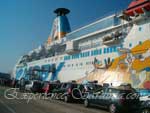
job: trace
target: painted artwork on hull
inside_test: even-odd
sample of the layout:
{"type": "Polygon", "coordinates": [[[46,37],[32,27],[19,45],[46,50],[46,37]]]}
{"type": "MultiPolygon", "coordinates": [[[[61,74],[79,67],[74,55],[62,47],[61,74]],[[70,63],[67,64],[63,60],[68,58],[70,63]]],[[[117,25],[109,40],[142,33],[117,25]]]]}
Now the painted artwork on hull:
{"type": "Polygon", "coordinates": [[[143,88],[150,89],[150,40],[147,40],[142,43],[131,49],[121,50],[122,54],[120,57],[115,58],[109,66],[109,68],[106,62],[104,65],[100,63],[102,61],[98,61],[98,58],[94,59],[94,64],[95,70],[92,72],[87,76],[77,81],[81,82],[85,80],[99,80],[97,81],[101,84],[106,83],[113,84],[114,86],[123,83],[131,83],[133,87],[138,88],[143,88]]]}

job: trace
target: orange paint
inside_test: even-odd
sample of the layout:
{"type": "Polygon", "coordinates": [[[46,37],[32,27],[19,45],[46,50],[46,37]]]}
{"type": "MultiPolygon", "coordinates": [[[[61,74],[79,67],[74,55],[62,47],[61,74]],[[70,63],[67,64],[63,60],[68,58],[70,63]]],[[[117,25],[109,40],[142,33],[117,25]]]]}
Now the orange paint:
{"type": "Polygon", "coordinates": [[[140,59],[135,59],[132,64],[132,68],[137,71],[140,71],[146,68],[146,67],[150,67],[150,58],[146,58],[144,61],[140,61],[140,59]]]}
{"type": "Polygon", "coordinates": [[[144,42],[140,45],[138,45],[131,49],[131,53],[134,55],[138,54],[142,54],[145,53],[149,48],[150,50],[150,40],[148,40],[144,42]]]}

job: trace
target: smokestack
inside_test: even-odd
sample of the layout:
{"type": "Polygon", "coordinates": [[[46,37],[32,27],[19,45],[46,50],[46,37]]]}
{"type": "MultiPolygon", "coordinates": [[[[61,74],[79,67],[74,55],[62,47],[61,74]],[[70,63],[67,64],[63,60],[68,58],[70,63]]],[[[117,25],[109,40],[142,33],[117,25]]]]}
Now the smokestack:
{"type": "Polygon", "coordinates": [[[71,31],[70,26],[68,19],[66,15],[71,11],[65,8],[59,8],[55,10],[54,13],[56,13],[57,16],[56,17],[54,20],[52,29],[51,36],[52,40],[58,40],[62,38],[68,33],[71,31]]]}

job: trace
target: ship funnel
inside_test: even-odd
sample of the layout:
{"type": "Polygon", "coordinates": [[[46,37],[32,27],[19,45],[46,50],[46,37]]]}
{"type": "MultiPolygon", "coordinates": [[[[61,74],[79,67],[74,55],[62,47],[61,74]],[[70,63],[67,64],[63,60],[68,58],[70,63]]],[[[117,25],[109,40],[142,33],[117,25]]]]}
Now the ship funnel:
{"type": "Polygon", "coordinates": [[[68,33],[71,31],[70,26],[68,19],[66,15],[71,11],[65,8],[59,8],[57,9],[53,12],[57,14],[57,15],[55,19],[54,19],[51,35],[52,41],[61,39],[62,38],[68,33]]]}

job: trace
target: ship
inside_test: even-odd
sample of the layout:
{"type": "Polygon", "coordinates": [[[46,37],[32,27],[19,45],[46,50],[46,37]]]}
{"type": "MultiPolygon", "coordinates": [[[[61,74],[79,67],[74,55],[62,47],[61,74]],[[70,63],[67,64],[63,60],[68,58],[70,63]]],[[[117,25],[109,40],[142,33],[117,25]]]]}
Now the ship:
{"type": "Polygon", "coordinates": [[[16,80],[20,80],[24,79],[27,80],[54,81],[58,80],[62,82],[72,81],[74,80],[80,83],[85,83],[89,81],[97,80],[100,85],[106,83],[115,86],[126,83],[130,83],[135,88],[146,88],[150,89],[150,0],[133,0],[126,9],[116,13],[112,14],[82,27],[73,31],[71,29],[67,16],[70,12],[70,10],[65,8],[59,8],[54,11],[56,17],[54,20],[52,28],[51,33],[46,42],[35,49],[24,55],[18,60],[15,66],[13,71],[13,75],[16,80]]]}

